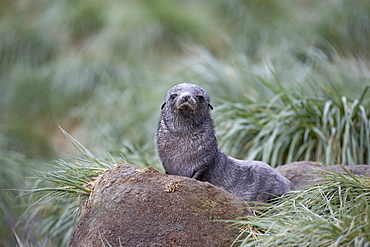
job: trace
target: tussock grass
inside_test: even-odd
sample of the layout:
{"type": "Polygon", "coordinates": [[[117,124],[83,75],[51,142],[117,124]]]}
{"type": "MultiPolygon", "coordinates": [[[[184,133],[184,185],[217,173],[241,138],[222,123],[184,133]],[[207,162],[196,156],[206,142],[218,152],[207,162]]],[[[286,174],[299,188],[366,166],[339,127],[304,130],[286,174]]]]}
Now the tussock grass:
{"type": "Polygon", "coordinates": [[[241,246],[357,246],[370,246],[370,226],[369,222],[370,210],[370,176],[362,177],[351,174],[341,174],[332,172],[328,172],[325,176],[326,183],[312,186],[306,190],[298,191],[294,192],[278,204],[273,206],[260,216],[250,217],[247,220],[236,222],[242,226],[246,226],[243,233],[246,238],[241,240],[241,246]]]}
{"type": "Polygon", "coordinates": [[[287,93],[289,89],[282,89],[276,92],[276,96],[269,102],[246,104],[224,104],[218,108],[219,114],[222,118],[217,121],[221,129],[228,130],[219,133],[227,150],[231,150],[234,155],[248,159],[260,159],[274,166],[280,165],[299,160],[313,160],[328,164],[370,164],[370,120],[370,103],[367,99],[369,86],[365,86],[363,92],[357,99],[351,100],[344,96],[337,103],[333,92],[327,92],[333,95],[331,100],[306,98],[287,93]]]}
{"type": "MultiPolygon", "coordinates": [[[[52,165],[59,170],[54,171],[40,172],[37,178],[43,181],[47,181],[52,183],[54,187],[39,188],[33,189],[26,193],[50,192],[46,195],[58,198],[67,196],[71,198],[82,195],[89,195],[90,191],[88,184],[101,173],[113,167],[114,164],[119,164],[112,158],[112,162],[106,161],[102,161],[98,159],[80,143],[64,130],[60,128],[63,133],[73,144],[83,156],[83,158],[67,155],[66,154],[67,160],[55,160],[56,164],[52,165]]],[[[122,162],[125,163],[124,159],[122,162]]]]}
{"type": "Polygon", "coordinates": [[[56,160],[55,164],[51,165],[54,169],[50,171],[38,171],[35,177],[36,184],[34,189],[24,190],[21,196],[37,196],[37,200],[33,202],[20,218],[15,227],[15,232],[21,232],[22,234],[16,234],[17,238],[18,244],[26,246],[39,239],[45,239],[40,244],[52,245],[59,242],[65,245],[68,243],[76,220],[81,212],[81,207],[85,200],[91,191],[91,183],[102,173],[108,169],[112,168],[114,164],[120,163],[125,163],[125,159],[117,161],[112,158],[112,161],[105,161],[98,159],[80,143],[65,131],[60,128],[63,133],[72,143],[84,157],[79,157],[66,155],[66,160],[56,160]],[[33,224],[39,227],[33,230],[28,228],[28,224],[33,224]],[[42,215],[42,220],[38,219],[42,215]]]}

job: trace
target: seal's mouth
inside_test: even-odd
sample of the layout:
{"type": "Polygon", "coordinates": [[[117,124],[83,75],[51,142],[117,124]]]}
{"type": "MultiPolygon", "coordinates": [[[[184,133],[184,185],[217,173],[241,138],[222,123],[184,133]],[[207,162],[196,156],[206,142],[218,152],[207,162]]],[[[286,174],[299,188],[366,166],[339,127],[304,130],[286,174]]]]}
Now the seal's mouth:
{"type": "Polygon", "coordinates": [[[186,102],[182,104],[177,108],[177,109],[180,114],[185,115],[190,115],[195,113],[195,109],[190,103],[186,102]]]}

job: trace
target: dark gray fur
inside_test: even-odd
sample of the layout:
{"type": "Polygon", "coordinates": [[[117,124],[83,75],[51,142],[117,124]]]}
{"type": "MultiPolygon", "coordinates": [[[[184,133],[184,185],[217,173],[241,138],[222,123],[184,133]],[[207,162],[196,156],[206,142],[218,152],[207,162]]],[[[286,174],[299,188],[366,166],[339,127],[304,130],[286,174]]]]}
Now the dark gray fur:
{"type": "Polygon", "coordinates": [[[160,158],[167,174],[184,176],[193,178],[202,181],[206,181],[223,188],[233,194],[242,198],[247,201],[268,202],[276,196],[280,196],[289,191],[293,186],[291,182],[277,172],[267,164],[259,161],[252,161],[238,160],[228,156],[223,153],[218,146],[210,111],[212,108],[208,94],[201,88],[194,84],[184,83],[175,86],[168,91],[161,109],[161,115],[157,135],[157,145],[160,158]]]}

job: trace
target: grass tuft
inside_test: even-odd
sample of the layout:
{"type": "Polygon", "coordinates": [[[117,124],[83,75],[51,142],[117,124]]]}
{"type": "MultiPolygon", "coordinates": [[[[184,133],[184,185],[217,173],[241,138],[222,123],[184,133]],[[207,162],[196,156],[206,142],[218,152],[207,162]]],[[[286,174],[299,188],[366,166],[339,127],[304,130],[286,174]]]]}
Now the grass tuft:
{"type": "Polygon", "coordinates": [[[329,164],[370,164],[370,144],[369,140],[370,132],[370,102],[365,100],[369,88],[367,84],[358,98],[352,100],[342,96],[340,101],[336,101],[337,94],[330,92],[330,99],[319,98],[313,99],[289,93],[290,88],[282,88],[275,92],[276,96],[269,102],[250,103],[244,104],[226,103],[218,108],[218,116],[222,116],[222,119],[218,118],[216,122],[223,131],[219,132],[224,148],[230,151],[231,155],[250,160],[262,160],[274,167],[280,165],[300,160],[311,160],[329,164]]]}
{"type": "Polygon", "coordinates": [[[51,192],[57,194],[59,196],[67,195],[69,197],[84,195],[88,195],[90,192],[89,183],[100,174],[113,167],[113,165],[118,163],[113,160],[113,162],[103,161],[98,159],[80,143],[64,130],[60,126],[60,128],[63,133],[79,151],[83,156],[83,158],[69,155],[66,155],[67,160],[55,160],[56,164],[52,167],[59,169],[55,171],[39,172],[38,179],[51,182],[56,187],[46,187],[29,190],[28,193],[45,192],[51,192]]]}
{"type": "Polygon", "coordinates": [[[327,182],[319,185],[312,186],[306,190],[298,191],[294,192],[277,204],[269,208],[262,215],[249,217],[245,220],[235,222],[245,227],[243,233],[246,237],[235,242],[241,243],[241,246],[357,246],[370,246],[370,225],[368,221],[370,214],[370,176],[363,177],[351,174],[342,174],[334,172],[326,172],[324,177],[327,182]]]}
{"type": "Polygon", "coordinates": [[[78,157],[70,155],[66,155],[66,160],[57,160],[51,165],[55,170],[44,172],[38,171],[35,177],[36,183],[34,189],[24,190],[22,196],[32,196],[37,194],[38,198],[23,214],[17,223],[16,230],[23,233],[27,231],[25,226],[31,223],[40,227],[32,231],[28,229],[29,232],[22,239],[16,234],[19,246],[23,241],[41,238],[51,242],[41,244],[52,245],[53,241],[60,241],[65,244],[67,244],[71,235],[75,221],[81,212],[81,206],[85,199],[90,194],[93,181],[103,172],[113,167],[114,164],[125,163],[125,160],[116,161],[112,157],[112,161],[104,161],[97,158],[80,143],[64,130],[60,126],[60,129],[82,155],[82,157],[78,157]],[[38,219],[42,216],[42,220],[38,219]]]}

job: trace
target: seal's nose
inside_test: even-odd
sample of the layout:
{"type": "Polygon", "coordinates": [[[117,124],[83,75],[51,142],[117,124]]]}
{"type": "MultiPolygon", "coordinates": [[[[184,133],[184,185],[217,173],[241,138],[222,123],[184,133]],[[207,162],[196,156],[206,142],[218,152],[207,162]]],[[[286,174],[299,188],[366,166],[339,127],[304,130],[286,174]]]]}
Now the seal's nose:
{"type": "Polygon", "coordinates": [[[183,97],[184,101],[188,101],[190,97],[190,95],[184,95],[183,97]]]}

